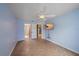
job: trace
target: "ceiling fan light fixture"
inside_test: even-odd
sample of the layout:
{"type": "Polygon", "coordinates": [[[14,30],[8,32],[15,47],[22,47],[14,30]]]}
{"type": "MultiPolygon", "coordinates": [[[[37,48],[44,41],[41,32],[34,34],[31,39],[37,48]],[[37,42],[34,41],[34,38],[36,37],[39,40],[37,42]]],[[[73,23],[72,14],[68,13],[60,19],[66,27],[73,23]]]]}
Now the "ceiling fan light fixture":
{"type": "Polygon", "coordinates": [[[40,15],[39,18],[41,19],[45,19],[45,15],[40,15]]]}

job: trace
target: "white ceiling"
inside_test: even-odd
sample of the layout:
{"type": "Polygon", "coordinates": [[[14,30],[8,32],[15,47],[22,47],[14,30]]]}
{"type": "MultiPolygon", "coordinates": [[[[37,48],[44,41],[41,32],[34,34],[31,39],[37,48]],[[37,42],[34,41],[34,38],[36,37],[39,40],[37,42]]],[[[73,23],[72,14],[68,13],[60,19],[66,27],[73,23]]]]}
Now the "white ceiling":
{"type": "Polygon", "coordinates": [[[30,20],[28,19],[32,20],[30,19],[36,19],[37,15],[40,14],[41,11],[42,14],[55,15],[59,16],[68,12],[77,8],[79,8],[79,4],[75,3],[14,3],[12,4],[8,4],[10,7],[12,11],[13,11],[17,18],[20,18],[26,20],[30,20]]]}

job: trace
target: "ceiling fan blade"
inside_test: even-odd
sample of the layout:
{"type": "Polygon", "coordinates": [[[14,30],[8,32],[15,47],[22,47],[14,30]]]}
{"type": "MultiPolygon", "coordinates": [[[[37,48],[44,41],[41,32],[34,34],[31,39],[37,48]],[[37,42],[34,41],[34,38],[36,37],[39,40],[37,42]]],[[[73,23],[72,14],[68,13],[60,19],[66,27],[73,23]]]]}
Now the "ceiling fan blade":
{"type": "Polygon", "coordinates": [[[51,18],[56,17],[56,15],[45,15],[46,18],[51,18]]]}

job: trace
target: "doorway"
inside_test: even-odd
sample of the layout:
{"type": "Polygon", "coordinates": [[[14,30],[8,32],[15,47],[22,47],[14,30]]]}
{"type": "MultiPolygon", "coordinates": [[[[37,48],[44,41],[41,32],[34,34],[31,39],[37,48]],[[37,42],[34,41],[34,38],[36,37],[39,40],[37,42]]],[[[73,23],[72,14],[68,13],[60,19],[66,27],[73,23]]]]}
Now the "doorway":
{"type": "Polygon", "coordinates": [[[37,39],[42,39],[42,28],[41,24],[37,24],[36,26],[37,32],[37,39]]]}
{"type": "Polygon", "coordinates": [[[25,24],[24,29],[25,33],[24,31],[25,35],[25,38],[30,39],[31,39],[31,36],[32,32],[31,34],[32,29],[32,25],[30,24],[25,24]]]}
{"type": "Polygon", "coordinates": [[[24,29],[25,33],[24,31],[25,35],[25,39],[42,39],[43,37],[44,32],[43,31],[42,32],[43,28],[42,24],[26,24],[24,25],[24,29]]]}

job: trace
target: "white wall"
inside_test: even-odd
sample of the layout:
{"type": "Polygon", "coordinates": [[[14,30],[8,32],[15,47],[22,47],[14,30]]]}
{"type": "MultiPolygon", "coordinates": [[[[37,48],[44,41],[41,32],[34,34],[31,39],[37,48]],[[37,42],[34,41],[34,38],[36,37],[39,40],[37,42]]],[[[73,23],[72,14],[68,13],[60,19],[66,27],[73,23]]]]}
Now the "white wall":
{"type": "Polygon", "coordinates": [[[16,21],[15,17],[14,17],[9,9],[9,7],[5,4],[0,4],[0,56],[7,56],[11,54],[12,50],[15,46],[17,40],[16,35],[16,21]]]}
{"type": "Polygon", "coordinates": [[[51,40],[49,41],[54,41],[58,44],[62,46],[75,52],[79,53],[79,9],[75,10],[65,14],[66,15],[63,15],[54,19],[47,19],[49,20],[45,22],[48,23],[49,22],[54,23],[55,26],[54,29],[55,30],[51,30],[49,36],[50,34],[50,38],[47,38],[47,36],[48,32],[46,30],[45,34],[46,32],[46,39],[51,40]]]}

